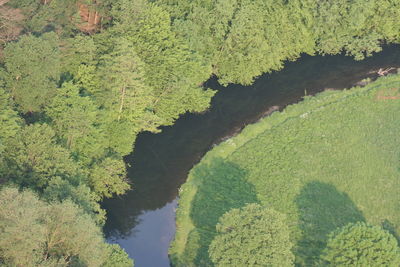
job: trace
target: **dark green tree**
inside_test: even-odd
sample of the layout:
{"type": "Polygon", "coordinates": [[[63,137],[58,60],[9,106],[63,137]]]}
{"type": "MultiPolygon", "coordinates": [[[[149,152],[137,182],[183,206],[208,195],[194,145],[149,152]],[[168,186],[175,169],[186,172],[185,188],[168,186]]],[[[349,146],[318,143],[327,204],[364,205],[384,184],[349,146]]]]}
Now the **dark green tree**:
{"type": "Polygon", "coordinates": [[[353,55],[357,59],[362,59],[364,56],[381,50],[379,39],[383,37],[376,31],[376,27],[369,21],[373,18],[375,11],[375,5],[378,4],[375,0],[359,1],[361,0],[353,1],[344,0],[334,1],[328,1],[324,0],[318,2],[317,12],[316,16],[315,30],[317,34],[317,44],[321,53],[336,54],[344,50],[349,54],[353,55]]]}
{"type": "Polygon", "coordinates": [[[90,163],[93,158],[101,158],[105,153],[107,146],[105,139],[105,135],[101,128],[101,122],[100,113],[95,103],[87,96],[81,96],[79,92],[79,87],[71,82],[65,82],[62,87],[58,89],[56,95],[46,109],[46,113],[51,119],[51,124],[59,137],[63,139],[64,145],[74,153],[82,162],[90,163]]]}
{"type": "Polygon", "coordinates": [[[400,250],[396,239],[387,231],[377,226],[373,226],[362,222],[351,224],[339,229],[331,234],[321,259],[324,266],[400,266],[400,250]]]}
{"type": "Polygon", "coordinates": [[[393,18],[399,15],[399,2],[387,0],[382,1],[374,0],[362,0],[350,1],[346,0],[332,1],[323,0],[325,1],[316,1],[317,5],[314,9],[315,13],[314,31],[316,34],[316,39],[318,50],[322,53],[335,54],[344,51],[348,54],[353,56],[357,59],[362,59],[366,56],[370,56],[374,52],[380,51],[383,40],[390,42],[399,42],[399,31],[400,23],[393,18]]]}
{"type": "Polygon", "coordinates": [[[224,84],[232,83],[251,84],[254,78],[266,72],[281,69],[285,60],[292,60],[297,58],[300,53],[305,52],[312,53],[314,48],[313,44],[312,37],[306,27],[301,22],[301,17],[291,13],[293,10],[288,2],[282,1],[257,1],[245,0],[237,1],[237,4],[232,6],[235,1],[225,1],[219,0],[216,5],[216,10],[212,12],[218,12],[214,18],[226,17],[226,21],[220,21],[212,26],[216,34],[223,30],[220,36],[216,36],[219,44],[216,50],[213,61],[214,69],[214,73],[220,78],[220,82],[224,84]],[[228,11],[232,11],[228,16],[224,16],[228,11]]]}
{"type": "Polygon", "coordinates": [[[46,33],[39,37],[35,37],[32,35],[26,35],[20,38],[18,42],[7,44],[4,50],[4,59],[6,72],[3,72],[3,78],[6,82],[6,88],[18,105],[19,110],[24,113],[41,111],[43,107],[50,102],[51,98],[55,95],[57,83],[60,77],[60,62],[58,44],[58,36],[54,33],[46,33]]]}
{"type": "MultiPolygon", "coordinates": [[[[107,33],[110,37],[115,36],[123,37],[130,42],[139,57],[144,63],[144,76],[146,84],[152,88],[154,100],[151,109],[161,120],[162,124],[171,124],[179,115],[189,111],[193,112],[202,111],[208,107],[210,99],[215,93],[209,90],[205,90],[199,87],[211,74],[211,67],[203,63],[198,53],[189,49],[184,38],[177,35],[172,28],[169,14],[162,8],[154,4],[147,4],[141,7],[140,12],[136,11],[135,17],[128,19],[131,15],[126,12],[132,9],[135,4],[132,2],[124,2],[127,10],[119,10],[118,18],[125,18],[107,33]]],[[[110,38],[105,35],[102,39],[106,40],[110,38]]]]}
{"type": "Polygon", "coordinates": [[[61,54],[62,72],[75,76],[77,75],[81,66],[91,66],[96,64],[97,62],[96,46],[92,37],[91,36],[77,35],[72,38],[68,38],[61,41],[61,54]]]}
{"type": "Polygon", "coordinates": [[[123,38],[119,38],[115,40],[115,46],[112,52],[103,56],[100,71],[102,78],[102,82],[104,89],[102,97],[103,104],[106,109],[104,120],[106,121],[106,127],[105,131],[111,147],[120,154],[125,155],[131,152],[136,135],[141,131],[148,130],[146,131],[158,132],[157,127],[163,122],[154,113],[153,106],[155,101],[153,89],[145,83],[144,71],[145,65],[137,55],[131,42],[123,38]]]}
{"type": "Polygon", "coordinates": [[[81,182],[76,182],[73,184],[66,180],[64,180],[59,177],[53,177],[50,181],[48,185],[43,192],[42,198],[49,202],[57,201],[62,202],[66,200],[70,200],[76,204],[82,210],[91,216],[95,220],[98,225],[104,225],[106,218],[105,210],[101,209],[100,204],[97,202],[100,200],[99,196],[88,187],[88,186],[81,182]]]}
{"type": "Polygon", "coordinates": [[[7,140],[17,135],[18,131],[21,129],[22,121],[15,110],[13,110],[11,105],[10,96],[4,89],[5,88],[0,87],[0,130],[1,128],[0,135],[0,155],[4,148],[6,140],[7,140]]]}
{"type": "Polygon", "coordinates": [[[108,157],[103,160],[99,162],[92,166],[89,176],[89,183],[94,192],[100,197],[112,197],[113,194],[120,195],[125,193],[130,187],[127,181],[126,176],[126,169],[125,164],[122,159],[117,159],[108,157]]]}
{"type": "Polygon", "coordinates": [[[70,181],[74,181],[82,179],[82,173],[78,164],[71,158],[68,150],[56,144],[55,134],[51,127],[45,124],[35,124],[33,125],[25,126],[15,137],[8,142],[4,152],[4,156],[6,168],[2,168],[2,176],[11,182],[15,183],[22,186],[26,186],[37,189],[42,189],[46,187],[52,178],[57,176],[70,181]]]}
{"type": "Polygon", "coordinates": [[[304,52],[313,53],[314,45],[312,30],[309,26],[310,16],[308,8],[300,9],[297,1],[261,1],[237,0],[233,1],[227,0],[199,1],[186,5],[174,0],[162,1],[173,14],[177,13],[174,22],[174,29],[188,40],[189,47],[200,54],[204,64],[211,65],[214,73],[220,78],[220,82],[224,84],[232,83],[251,84],[254,78],[262,73],[282,68],[284,60],[291,60],[297,58],[300,53],[304,52]]]}
{"type": "Polygon", "coordinates": [[[271,209],[263,207],[254,203],[246,206],[240,209],[233,209],[223,215],[220,219],[216,227],[218,234],[210,245],[209,250],[210,258],[216,266],[293,266],[294,256],[291,251],[292,246],[289,236],[289,230],[286,224],[284,215],[271,209]]]}
{"type": "Polygon", "coordinates": [[[149,128],[152,129],[152,127],[139,127],[139,125],[147,123],[145,121],[139,124],[138,120],[147,116],[143,116],[147,109],[150,109],[154,100],[152,89],[145,85],[144,70],[145,65],[137,55],[131,42],[125,39],[121,38],[116,40],[116,44],[113,51],[103,57],[102,75],[104,79],[104,83],[107,88],[108,97],[106,105],[115,120],[120,121],[125,119],[138,125],[138,131],[149,128]]]}

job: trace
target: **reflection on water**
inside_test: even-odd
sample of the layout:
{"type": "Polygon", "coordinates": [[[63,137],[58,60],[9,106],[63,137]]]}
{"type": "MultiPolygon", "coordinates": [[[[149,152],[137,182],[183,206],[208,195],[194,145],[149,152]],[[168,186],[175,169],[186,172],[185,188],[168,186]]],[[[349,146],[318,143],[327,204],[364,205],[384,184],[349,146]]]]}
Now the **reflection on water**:
{"type": "Polygon", "coordinates": [[[110,236],[109,241],[113,243],[119,243],[129,255],[136,259],[135,266],[169,266],[168,262],[168,246],[174,235],[175,223],[175,219],[174,212],[176,208],[177,202],[176,200],[166,204],[163,208],[153,211],[146,212],[139,216],[137,221],[139,222],[129,236],[125,238],[118,238],[116,239],[110,236]],[[142,260],[139,255],[146,255],[146,259],[142,260]]]}
{"type": "Polygon", "coordinates": [[[167,256],[168,244],[175,231],[174,219],[175,201],[179,186],[185,181],[188,172],[214,144],[239,131],[246,125],[256,121],[277,105],[281,109],[286,105],[300,101],[305,93],[314,94],[325,89],[350,87],[366,77],[376,78],[379,68],[396,67],[400,66],[400,49],[396,46],[384,48],[384,51],[369,59],[357,62],[348,57],[340,56],[313,57],[304,55],[296,62],[287,63],[283,70],[259,77],[251,87],[232,85],[226,88],[219,86],[213,78],[206,85],[218,91],[212,102],[210,110],[203,114],[187,114],[178,119],[174,126],[162,128],[162,134],[143,133],[138,136],[134,153],[126,157],[125,161],[129,164],[128,175],[135,188],[124,196],[108,200],[102,204],[109,214],[105,230],[109,241],[119,243],[135,260],[135,267],[155,267],[170,266],[167,256]]]}

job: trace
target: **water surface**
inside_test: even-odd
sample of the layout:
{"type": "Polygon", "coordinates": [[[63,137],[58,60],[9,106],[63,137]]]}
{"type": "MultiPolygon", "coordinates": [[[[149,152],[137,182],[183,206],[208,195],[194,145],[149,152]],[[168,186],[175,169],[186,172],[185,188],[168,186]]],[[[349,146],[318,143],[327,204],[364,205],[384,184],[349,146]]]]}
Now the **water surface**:
{"type": "Polygon", "coordinates": [[[218,91],[212,102],[210,110],[202,114],[185,114],[172,127],[163,127],[161,134],[141,133],[137,139],[134,153],[126,157],[125,161],[128,165],[128,175],[133,184],[133,190],[123,196],[105,201],[102,205],[107,209],[108,219],[105,230],[109,242],[120,244],[135,261],[135,267],[169,267],[168,246],[175,232],[175,218],[176,200],[179,187],[185,180],[189,171],[213,145],[240,131],[246,124],[253,123],[270,112],[272,106],[281,109],[287,105],[300,101],[305,94],[309,95],[328,89],[348,88],[367,77],[376,78],[379,68],[400,67],[400,46],[391,46],[373,57],[358,62],[344,56],[302,56],[298,61],[287,63],[283,70],[261,76],[250,86],[231,85],[225,88],[221,86],[212,78],[206,85],[218,91]]]}

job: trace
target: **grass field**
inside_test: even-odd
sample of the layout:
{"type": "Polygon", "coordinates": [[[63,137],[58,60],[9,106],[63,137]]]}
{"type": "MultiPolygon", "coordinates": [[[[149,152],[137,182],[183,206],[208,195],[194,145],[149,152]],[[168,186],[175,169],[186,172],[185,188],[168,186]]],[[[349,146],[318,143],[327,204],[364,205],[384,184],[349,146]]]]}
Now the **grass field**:
{"type": "Polygon", "coordinates": [[[215,234],[215,226],[219,217],[232,208],[242,207],[247,203],[256,202],[269,206],[287,215],[293,242],[295,246],[296,263],[301,266],[313,266],[325,244],[327,236],[331,231],[350,222],[365,221],[377,225],[382,225],[395,234],[400,232],[400,96],[400,75],[392,75],[380,79],[362,88],[354,88],[343,91],[327,91],[314,97],[308,97],[300,103],[288,107],[282,112],[277,112],[255,124],[246,127],[242,133],[214,148],[191,171],[187,182],[182,186],[177,214],[177,233],[170,249],[170,256],[174,266],[212,266],[208,256],[208,247],[215,234]]]}

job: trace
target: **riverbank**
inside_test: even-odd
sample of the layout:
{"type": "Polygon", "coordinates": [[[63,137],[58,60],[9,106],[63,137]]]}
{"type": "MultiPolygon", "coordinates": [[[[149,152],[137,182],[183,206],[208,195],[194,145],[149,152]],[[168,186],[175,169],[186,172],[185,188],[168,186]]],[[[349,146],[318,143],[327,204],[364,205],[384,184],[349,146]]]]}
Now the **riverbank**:
{"type": "Polygon", "coordinates": [[[289,106],[282,112],[277,112],[255,124],[248,126],[238,135],[222,143],[209,152],[190,172],[188,180],[181,188],[179,206],[177,213],[177,234],[170,250],[170,257],[175,266],[210,266],[207,249],[214,235],[214,227],[219,217],[230,209],[242,206],[249,202],[260,202],[286,214],[291,224],[291,237],[296,246],[295,251],[297,263],[304,265],[312,263],[323,247],[327,233],[348,222],[365,220],[371,223],[389,225],[399,231],[400,219],[397,208],[400,192],[397,180],[398,176],[398,149],[400,122],[396,119],[400,114],[400,99],[396,99],[397,91],[391,88],[400,88],[400,75],[392,75],[380,79],[362,88],[355,88],[343,91],[326,91],[314,97],[306,97],[303,102],[289,106]]]}
{"type": "Polygon", "coordinates": [[[366,79],[375,80],[378,70],[393,67],[399,67],[400,51],[398,46],[390,46],[373,56],[362,61],[355,61],[343,55],[337,56],[304,56],[296,62],[288,62],[282,71],[266,74],[258,78],[252,86],[231,85],[227,87],[219,86],[215,79],[208,82],[207,87],[218,91],[213,100],[209,111],[203,114],[187,114],[178,119],[173,126],[163,128],[161,134],[141,133],[138,137],[134,153],[125,158],[128,168],[128,177],[135,187],[125,195],[105,201],[102,206],[107,210],[107,221],[105,232],[110,242],[120,244],[135,261],[136,266],[146,266],[169,267],[170,263],[167,256],[169,244],[164,242],[175,234],[175,223],[169,223],[176,215],[170,204],[177,198],[179,188],[186,180],[188,173],[213,146],[240,132],[246,125],[255,123],[275,106],[281,109],[288,105],[301,101],[306,91],[309,96],[325,90],[346,88],[354,86],[360,81],[366,79]],[[157,224],[164,225],[156,231],[157,224]],[[146,240],[146,246],[142,246],[142,240],[146,240]]]}

